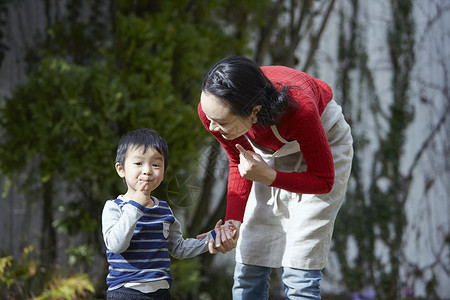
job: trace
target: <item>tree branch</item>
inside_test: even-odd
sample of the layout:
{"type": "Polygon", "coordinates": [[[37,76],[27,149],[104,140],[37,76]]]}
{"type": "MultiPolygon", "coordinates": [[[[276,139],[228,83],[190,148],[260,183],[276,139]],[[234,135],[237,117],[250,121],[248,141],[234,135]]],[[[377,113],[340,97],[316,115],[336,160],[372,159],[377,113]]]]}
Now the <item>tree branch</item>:
{"type": "Polygon", "coordinates": [[[414,169],[419,165],[417,163],[425,152],[425,151],[431,144],[431,143],[436,135],[439,131],[442,126],[445,122],[450,112],[450,104],[448,104],[446,108],[443,112],[440,118],[435,126],[428,136],[424,141],[419,149],[415,155],[411,165],[405,177],[408,181],[412,179],[414,169]]]}
{"type": "Polygon", "coordinates": [[[259,40],[255,52],[255,60],[257,64],[262,64],[267,53],[269,51],[270,41],[274,31],[278,27],[274,25],[278,22],[278,17],[282,10],[284,1],[282,0],[278,0],[272,7],[267,9],[267,13],[270,13],[266,24],[260,28],[260,33],[259,40]]]}
{"type": "Polygon", "coordinates": [[[322,35],[334,6],[335,0],[331,0],[326,13],[322,21],[320,28],[316,34],[311,38],[311,45],[309,51],[308,57],[304,66],[302,69],[306,72],[312,63],[314,57],[318,47],[322,35]]]}

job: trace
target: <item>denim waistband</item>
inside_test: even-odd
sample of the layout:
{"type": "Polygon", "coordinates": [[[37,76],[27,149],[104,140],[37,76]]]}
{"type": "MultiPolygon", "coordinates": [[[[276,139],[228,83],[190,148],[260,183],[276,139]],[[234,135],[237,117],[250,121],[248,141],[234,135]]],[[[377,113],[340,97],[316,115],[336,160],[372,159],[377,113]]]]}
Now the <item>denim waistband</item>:
{"type": "Polygon", "coordinates": [[[154,292],[147,293],[143,293],[137,290],[131,288],[127,288],[123,286],[118,289],[114,291],[116,291],[124,293],[136,295],[140,295],[144,294],[150,296],[158,296],[163,294],[167,292],[169,290],[167,289],[160,289],[154,292]]]}

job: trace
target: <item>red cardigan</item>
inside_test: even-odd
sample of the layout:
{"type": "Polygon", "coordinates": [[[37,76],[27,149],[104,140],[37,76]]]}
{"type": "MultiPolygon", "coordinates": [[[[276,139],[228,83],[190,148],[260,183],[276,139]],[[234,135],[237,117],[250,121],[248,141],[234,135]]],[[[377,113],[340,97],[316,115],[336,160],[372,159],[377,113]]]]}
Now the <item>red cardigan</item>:
{"type": "MultiPolygon", "coordinates": [[[[277,171],[276,179],[271,186],[297,193],[314,194],[324,194],[330,192],[334,183],[334,165],[330,147],[321,122],[320,117],[326,106],[332,98],[331,88],[325,83],[303,72],[281,66],[267,66],[261,68],[263,72],[276,87],[281,89],[280,83],[286,86],[294,86],[288,92],[298,104],[296,108],[288,109],[277,125],[277,129],[282,137],[287,141],[298,140],[304,161],[307,165],[307,170],[302,173],[277,171]]],[[[239,151],[235,148],[235,144],[240,143],[245,149],[254,150],[244,135],[231,141],[225,139],[217,132],[210,132],[213,136],[217,139],[228,154],[230,170],[229,171],[226,219],[242,221],[246,204],[252,185],[252,181],[241,177],[238,169],[239,159],[239,151]]],[[[284,145],[275,136],[269,126],[262,126],[255,124],[247,133],[248,137],[257,144],[276,151],[284,145]]],[[[199,116],[205,128],[209,131],[209,123],[199,103],[198,108],[199,116]]]]}

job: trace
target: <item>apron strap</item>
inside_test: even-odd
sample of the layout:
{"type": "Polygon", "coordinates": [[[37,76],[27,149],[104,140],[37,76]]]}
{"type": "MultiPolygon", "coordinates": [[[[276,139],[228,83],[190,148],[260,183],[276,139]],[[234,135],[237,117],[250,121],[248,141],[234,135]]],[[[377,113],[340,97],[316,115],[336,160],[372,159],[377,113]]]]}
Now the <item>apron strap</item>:
{"type": "Polygon", "coordinates": [[[285,144],[289,142],[282,137],[281,136],[278,131],[277,127],[275,125],[271,125],[273,126],[270,126],[272,130],[272,131],[276,137],[277,137],[279,141],[283,142],[285,144]]]}

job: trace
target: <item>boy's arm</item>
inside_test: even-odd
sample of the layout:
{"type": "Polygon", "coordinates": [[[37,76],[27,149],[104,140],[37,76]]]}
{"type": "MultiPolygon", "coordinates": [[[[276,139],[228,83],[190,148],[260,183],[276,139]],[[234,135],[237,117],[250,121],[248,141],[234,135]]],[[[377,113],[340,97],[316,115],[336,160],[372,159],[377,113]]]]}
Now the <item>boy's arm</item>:
{"type": "Polygon", "coordinates": [[[133,200],[123,205],[122,210],[114,201],[110,200],[105,203],[102,215],[102,231],[105,244],[108,250],[114,253],[122,253],[129,247],[137,222],[143,216],[143,207],[133,200]]]}
{"type": "Polygon", "coordinates": [[[178,259],[189,258],[193,257],[208,251],[208,241],[215,238],[210,231],[204,239],[188,238],[184,240],[180,222],[175,218],[175,222],[170,226],[169,237],[169,252],[173,257],[178,259]]]}

